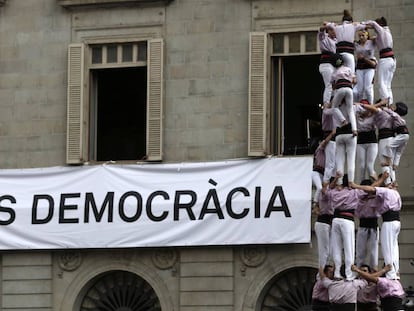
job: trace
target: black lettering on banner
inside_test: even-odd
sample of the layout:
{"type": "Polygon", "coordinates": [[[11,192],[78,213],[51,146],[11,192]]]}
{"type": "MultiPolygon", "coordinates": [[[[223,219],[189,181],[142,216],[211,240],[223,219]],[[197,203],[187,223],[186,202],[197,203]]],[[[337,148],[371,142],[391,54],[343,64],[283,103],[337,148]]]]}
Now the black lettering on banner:
{"type": "Polygon", "coordinates": [[[195,216],[192,210],[192,208],[196,202],[197,198],[197,194],[193,191],[189,190],[182,190],[180,191],[176,191],[175,195],[174,204],[174,221],[178,221],[179,219],[179,209],[186,209],[190,220],[196,220],[195,216]],[[183,196],[187,196],[185,195],[190,196],[191,200],[187,203],[180,203],[180,198],[183,196]]]}
{"type": "Polygon", "coordinates": [[[46,194],[42,195],[34,195],[32,207],[32,224],[43,224],[47,223],[52,219],[54,211],[54,198],[49,195],[46,194]],[[45,218],[41,219],[38,218],[38,204],[40,200],[46,200],[48,203],[48,207],[47,215],[45,218]]]}
{"type": "Polygon", "coordinates": [[[94,215],[96,221],[99,222],[102,220],[106,207],[108,207],[108,223],[114,222],[113,221],[113,208],[114,192],[108,192],[106,195],[101,207],[99,211],[98,210],[94,197],[93,193],[89,192],[87,192],[85,197],[84,220],[85,223],[89,223],[89,214],[90,206],[92,206],[93,215],[94,215]]]}
{"type": "Polygon", "coordinates": [[[142,199],[141,195],[137,192],[133,191],[129,191],[129,192],[124,193],[121,197],[119,201],[119,214],[122,220],[126,222],[133,222],[137,220],[141,216],[142,212],[142,199]],[[131,196],[135,198],[136,198],[136,203],[137,201],[135,215],[131,216],[133,217],[128,217],[125,212],[125,203],[126,199],[131,196]]]}
{"type": "Polygon", "coordinates": [[[267,209],[264,217],[266,218],[270,217],[271,212],[282,211],[284,212],[286,218],[287,217],[291,217],[291,216],[285,197],[282,186],[275,186],[275,187],[270,200],[269,201],[267,209]],[[281,197],[280,198],[281,206],[274,206],[277,196],[281,197]]]}
{"type": "MultiPolygon", "coordinates": [[[[0,213],[5,213],[9,215],[8,219],[0,220],[0,225],[8,225],[14,222],[14,221],[16,217],[15,211],[12,208],[3,206],[4,205],[0,205],[0,213]]],[[[4,195],[0,197],[0,203],[5,200],[7,200],[11,203],[14,204],[16,203],[16,199],[13,196],[9,195],[4,195]]]]}
{"type": "Polygon", "coordinates": [[[79,206],[71,204],[66,204],[66,199],[77,198],[79,198],[81,194],[79,193],[63,193],[61,195],[59,209],[59,223],[79,223],[79,219],[77,218],[65,218],[65,211],[72,210],[76,210],[79,206]]]}
{"type": "Polygon", "coordinates": [[[152,203],[153,199],[157,196],[162,196],[165,200],[169,200],[169,194],[164,191],[155,191],[148,197],[146,205],[146,210],[148,218],[153,221],[161,221],[167,218],[169,212],[165,211],[159,216],[154,215],[152,211],[152,203]]]}
{"type": "Polygon", "coordinates": [[[261,206],[260,202],[261,194],[261,187],[256,187],[255,190],[255,200],[254,198],[255,204],[255,218],[260,218],[261,214],[261,206]]]}
{"type": "Polygon", "coordinates": [[[250,196],[249,192],[246,188],[242,187],[238,187],[233,189],[232,189],[227,196],[226,203],[226,209],[229,216],[235,219],[239,219],[243,218],[248,215],[249,209],[245,207],[241,213],[235,213],[232,208],[232,199],[235,193],[241,193],[246,197],[250,196]]]}
{"type": "Polygon", "coordinates": [[[210,189],[207,194],[206,198],[203,204],[199,217],[200,220],[204,219],[204,215],[208,213],[218,214],[219,219],[224,219],[224,216],[222,211],[220,205],[216,190],[214,189],[210,189]],[[208,208],[209,203],[212,197],[215,208],[211,209],[208,208]]]}

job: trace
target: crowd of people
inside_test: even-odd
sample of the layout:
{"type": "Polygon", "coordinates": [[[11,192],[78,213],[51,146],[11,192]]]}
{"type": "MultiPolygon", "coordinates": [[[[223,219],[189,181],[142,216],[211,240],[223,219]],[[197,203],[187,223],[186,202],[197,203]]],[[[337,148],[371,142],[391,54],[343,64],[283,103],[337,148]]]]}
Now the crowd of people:
{"type": "Polygon", "coordinates": [[[409,134],[404,117],[407,113],[407,106],[402,102],[394,102],[391,84],[396,66],[391,32],[384,17],[362,22],[354,22],[350,13],[345,10],[341,23],[325,22],[320,28],[318,35],[321,54],[319,70],[324,81],[322,123],[323,138],[314,152],[312,179],[314,187],[313,210],[317,215],[315,230],[317,240],[319,269],[312,295],[312,310],[377,310],[379,304],[384,311],[402,310],[403,289],[400,282],[398,237],[400,230],[401,197],[398,191],[397,171],[400,160],[409,139],[409,134]],[[379,99],[375,101],[374,79],[377,79],[379,99]],[[379,240],[384,264],[379,268],[379,240]],[[381,230],[379,230],[378,218],[382,218],[381,230]],[[359,224],[355,235],[355,219],[359,224]],[[381,168],[376,173],[376,163],[381,168]],[[378,61],[375,56],[378,49],[378,61]]]}

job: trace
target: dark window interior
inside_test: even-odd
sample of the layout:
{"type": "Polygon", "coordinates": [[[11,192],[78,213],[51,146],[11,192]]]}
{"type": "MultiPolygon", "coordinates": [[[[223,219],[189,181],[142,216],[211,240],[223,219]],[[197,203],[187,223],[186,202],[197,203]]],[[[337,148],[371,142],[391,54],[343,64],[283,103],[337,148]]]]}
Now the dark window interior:
{"type": "Polygon", "coordinates": [[[139,160],[145,157],[146,151],[146,119],[147,109],[146,104],[147,76],[146,67],[104,69],[94,71],[97,83],[96,150],[96,161],[121,160],[139,160]]]}
{"type": "Polygon", "coordinates": [[[284,128],[284,139],[281,143],[283,144],[283,154],[288,155],[311,154],[321,135],[321,129],[320,125],[321,117],[321,111],[318,104],[322,103],[323,81],[319,72],[319,55],[312,55],[310,56],[291,56],[283,58],[283,86],[284,128]]]}

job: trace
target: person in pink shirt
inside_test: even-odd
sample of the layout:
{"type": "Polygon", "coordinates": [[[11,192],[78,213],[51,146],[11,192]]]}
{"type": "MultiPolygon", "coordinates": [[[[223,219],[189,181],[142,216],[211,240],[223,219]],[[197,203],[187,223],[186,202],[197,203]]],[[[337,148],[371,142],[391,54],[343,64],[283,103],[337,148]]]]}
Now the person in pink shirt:
{"type": "Polygon", "coordinates": [[[354,266],[351,268],[356,272],[364,279],[377,284],[377,292],[380,298],[381,302],[381,306],[383,311],[397,311],[404,310],[402,304],[403,298],[405,294],[404,290],[399,280],[397,279],[392,280],[385,277],[381,277],[383,274],[388,272],[393,267],[390,265],[386,265],[383,269],[375,273],[371,274],[364,271],[354,266]]]}
{"type": "Polygon", "coordinates": [[[393,94],[391,86],[394,73],[396,69],[396,60],[394,56],[393,45],[393,38],[386,19],[384,17],[380,17],[373,21],[372,20],[364,22],[367,26],[373,28],[376,33],[376,45],[379,52],[380,58],[378,64],[378,73],[377,71],[378,80],[379,94],[382,100],[389,99],[390,104],[394,103],[393,102],[393,94]]]}
{"type": "MultiPolygon", "coordinates": [[[[334,97],[332,101],[332,107],[340,109],[348,124],[339,127],[336,132],[336,170],[344,174],[345,163],[346,163],[349,181],[354,181],[356,149],[357,141],[356,137],[357,133],[356,117],[353,105],[353,95],[352,86],[354,82],[354,76],[349,67],[344,66],[342,55],[336,54],[335,57],[336,61],[333,65],[337,67],[332,76],[332,81],[334,90],[334,97]]],[[[338,178],[338,184],[342,184],[342,178],[338,178]]]]}
{"type": "MultiPolygon", "coordinates": [[[[367,281],[363,279],[354,279],[349,281],[342,279],[332,279],[326,276],[322,268],[318,271],[322,280],[322,285],[328,289],[329,299],[331,306],[331,311],[355,311],[356,304],[357,300],[357,295],[358,291],[362,289],[368,285],[367,281]]],[[[340,271],[344,272],[343,267],[340,271]]]]}
{"type": "MultiPolygon", "coordinates": [[[[316,282],[315,282],[312,293],[312,301],[311,305],[312,311],[329,311],[330,307],[329,296],[327,288],[322,284],[322,280],[319,275],[319,273],[318,273],[316,282]]],[[[324,274],[327,278],[332,279],[333,277],[333,267],[330,265],[326,265],[323,269],[324,274]]]]}
{"type": "Polygon", "coordinates": [[[333,27],[326,27],[326,23],[320,27],[318,34],[319,47],[321,52],[319,70],[324,82],[323,103],[325,105],[329,103],[331,99],[332,94],[332,90],[331,77],[334,70],[334,66],[332,64],[333,55],[335,54],[336,50],[336,39],[335,32],[333,27]]]}
{"type": "MultiPolygon", "coordinates": [[[[360,198],[365,192],[348,188],[348,184],[346,174],[343,179],[344,182],[343,186],[337,186],[326,193],[331,203],[334,210],[334,217],[332,221],[331,234],[331,241],[332,255],[335,266],[334,278],[341,278],[340,272],[340,268],[342,264],[342,251],[344,256],[345,274],[347,280],[351,280],[355,278],[355,276],[351,270],[351,265],[354,264],[355,256],[355,235],[354,212],[357,207],[360,198]]],[[[338,172],[333,183],[336,183],[336,179],[343,176],[338,172]]]]}
{"type": "MultiPolygon", "coordinates": [[[[358,291],[357,296],[357,311],[377,311],[377,302],[378,298],[377,291],[377,287],[376,283],[368,281],[368,285],[364,288],[358,291]]],[[[365,264],[361,265],[359,269],[364,272],[368,273],[372,273],[372,268],[368,265],[365,264]]]]}
{"type": "MultiPolygon", "coordinates": [[[[355,216],[359,218],[359,226],[356,235],[356,265],[360,267],[365,263],[367,263],[376,270],[378,266],[378,257],[379,237],[378,218],[380,215],[377,211],[376,207],[383,202],[376,195],[366,194],[360,198],[358,205],[355,211],[355,216]]],[[[367,179],[361,182],[361,185],[371,185],[371,181],[367,179]]]]}
{"type": "MultiPolygon", "coordinates": [[[[377,187],[365,185],[359,185],[352,183],[351,186],[356,189],[359,189],[371,194],[375,194],[382,202],[376,207],[376,211],[382,216],[383,224],[382,222],[380,237],[382,254],[384,258],[384,263],[391,266],[391,270],[387,272],[386,277],[389,279],[399,279],[399,251],[398,238],[401,226],[400,219],[400,212],[402,204],[400,195],[395,187],[391,185],[388,187],[377,187]]],[[[384,173],[378,180],[382,184],[388,177],[388,173],[384,173]]]]}

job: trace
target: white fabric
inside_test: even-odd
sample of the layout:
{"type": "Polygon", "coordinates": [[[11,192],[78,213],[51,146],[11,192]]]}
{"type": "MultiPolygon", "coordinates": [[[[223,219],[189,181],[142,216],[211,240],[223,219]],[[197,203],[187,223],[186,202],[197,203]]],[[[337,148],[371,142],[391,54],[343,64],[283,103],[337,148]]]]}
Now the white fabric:
{"type": "Polygon", "coordinates": [[[318,253],[318,257],[319,267],[320,267],[324,268],[329,262],[331,251],[331,244],[330,240],[331,230],[331,225],[325,223],[319,222],[315,222],[314,228],[315,230],[315,234],[317,239],[318,253]]]}
{"type": "Polygon", "coordinates": [[[367,228],[359,227],[357,231],[356,240],[356,264],[359,268],[363,264],[367,264],[371,267],[375,269],[378,267],[378,262],[379,228],[367,228]]]}
{"type": "Polygon", "coordinates": [[[312,157],[296,157],[237,160],[199,163],[116,165],[106,165],[6,170],[0,170],[0,182],[2,194],[0,198],[0,216],[1,230],[0,249],[48,249],[142,247],[285,243],[310,243],[311,185],[312,157]]]}
{"type": "Polygon", "coordinates": [[[315,190],[313,198],[313,202],[318,202],[319,200],[319,196],[322,189],[322,182],[323,176],[321,173],[314,171],[312,171],[312,183],[315,188],[315,190]]]}
{"type": "MultiPolygon", "coordinates": [[[[336,136],[336,166],[337,170],[343,174],[345,174],[344,170],[345,168],[345,158],[346,160],[347,171],[348,177],[348,182],[354,182],[355,172],[355,160],[356,154],[357,138],[351,134],[342,134],[336,136]]],[[[343,182],[343,178],[341,177],[337,180],[337,184],[341,185],[343,182]]]]}
{"type": "Polygon", "coordinates": [[[323,103],[325,104],[331,102],[332,90],[331,78],[335,68],[332,64],[328,63],[321,63],[319,66],[319,71],[322,77],[324,82],[323,103]]]}
{"type": "Polygon", "coordinates": [[[378,80],[379,94],[381,99],[385,99],[389,98],[389,104],[393,103],[392,81],[396,69],[396,60],[390,56],[386,58],[380,58],[378,64],[378,70],[377,74],[378,80]]]}
{"type": "Polygon", "coordinates": [[[325,147],[325,169],[323,178],[323,182],[325,183],[329,183],[331,177],[335,176],[336,172],[336,158],[335,160],[336,152],[336,142],[334,141],[329,141],[325,147]]]}
{"type": "Polygon", "coordinates": [[[366,144],[357,144],[356,155],[357,162],[358,166],[358,176],[360,181],[361,181],[372,176],[376,176],[375,166],[375,162],[378,152],[378,143],[368,143],[366,144]]]}
{"type": "Polygon", "coordinates": [[[342,249],[344,252],[344,257],[345,273],[346,279],[350,280],[355,278],[355,276],[351,269],[352,264],[354,264],[355,252],[355,226],[353,221],[348,219],[340,218],[334,218],[332,222],[331,237],[332,256],[334,261],[335,266],[334,277],[339,278],[341,277],[340,272],[340,268],[342,264],[342,249]]]}
{"type": "Polygon", "coordinates": [[[384,259],[384,262],[387,266],[388,264],[392,265],[392,269],[386,273],[386,277],[390,279],[397,279],[398,277],[397,272],[399,272],[399,251],[398,238],[400,230],[401,222],[396,220],[397,221],[387,221],[382,223],[380,237],[382,254],[384,259]]]}
{"type": "Polygon", "coordinates": [[[355,86],[354,87],[354,102],[359,102],[363,99],[367,99],[370,104],[374,104],[374,92],[373,81],[375,73],[375,69],[371,68],[367,69],[357,69],[356,72],[356,76],[357,82],[355,86]]]}

